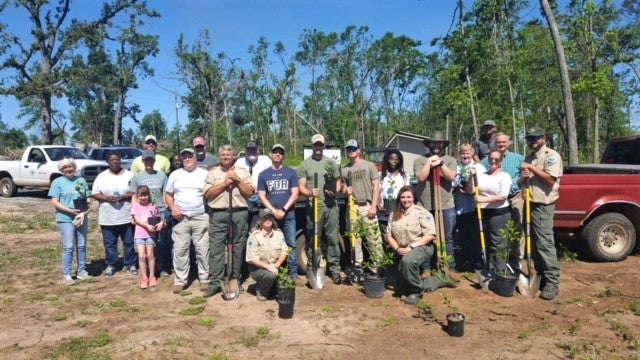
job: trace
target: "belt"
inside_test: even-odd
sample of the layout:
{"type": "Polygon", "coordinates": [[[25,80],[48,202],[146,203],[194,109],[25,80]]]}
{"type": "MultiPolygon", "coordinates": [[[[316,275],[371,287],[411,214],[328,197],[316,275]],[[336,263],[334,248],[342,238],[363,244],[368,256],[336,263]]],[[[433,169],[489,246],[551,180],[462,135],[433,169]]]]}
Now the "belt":
{"type": "MultiPolygon", "coordinates": [[[[214,213],[221,212],[225,212],[229,211],[229,208],[213,208],[209,209],[209,214],[214,213]]],[[[246,211],[249,209],[246,207],[240,207],[238,208],[231,208],[231,212],[237,212],[246,211]]]]}
{"type": "Polygon", "coordinates": [[[368,201],[355,201],[355,204],[358,206],[365,206],[371,203],[368,201]]]}

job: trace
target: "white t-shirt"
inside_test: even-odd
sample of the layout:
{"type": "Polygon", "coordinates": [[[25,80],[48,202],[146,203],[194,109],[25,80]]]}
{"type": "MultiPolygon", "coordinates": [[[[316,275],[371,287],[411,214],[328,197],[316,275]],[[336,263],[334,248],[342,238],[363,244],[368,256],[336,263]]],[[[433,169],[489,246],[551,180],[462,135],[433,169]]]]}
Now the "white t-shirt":
{"type": "Polygon", "coordinates": [[[203,189],[208,172],[203,169],[198,167],[193,171],[189,172],[182,168],[176,170],[171,173],[169,177],[164,191],[168,193],[173,193],[174,201],[175,205],[181,210],[183,214],[190,217],[200,215],[205,212],[203,193],[203,189]]]}
{"type": "Polygon", "coordinates": [[[257,189],[258,183],[258,177],[261,172],[266,169],[272,166],[272,161],[268,156],[264,155],[258,155],[256,163],[251,167],[246,157],[242,157],[236,160],[235,167],[247,169],[251,174],[252,179],[252,183],[255,189],[257,189]]]}
{"type": "MultiPolygon", "coordinates": [[[[94,181],[92,188],[92,194],[102,194],[108,196],[121,196],[125,194],[129,191],[129,184],[133,176],[130,171],[123,169],[119,174],[115,174],[107,169],[99,174],[94,181]]],[[[111,226],[131,223],[131,202],[129,200],[116,203],[108,202],[101,202],[99,206],[98,221],[99,225],[111,226]]]]}
{"type": "Polygon", "coordinates": [[[506,199],[502,202],[487,203],[484,207],[486,209],[491,209],[507,207],[509,206],[509,202],[507,199],[512,182],[511,177],[508,173],[502,171],[498,174],[492,175],[485,173],[478,174],[478,183],[479,191],[481,196],[492,196],[501,195],[506,199]]]}

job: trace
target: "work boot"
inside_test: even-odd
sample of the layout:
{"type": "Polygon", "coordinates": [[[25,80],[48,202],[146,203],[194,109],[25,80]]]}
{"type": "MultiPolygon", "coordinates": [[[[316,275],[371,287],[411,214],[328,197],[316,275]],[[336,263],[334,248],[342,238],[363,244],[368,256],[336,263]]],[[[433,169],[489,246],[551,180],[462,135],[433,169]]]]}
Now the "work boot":
{"type": "Polygon", "coordinates": [[[423,271],[421,276],[423,280],[424,279],[428,279],[432,276],[431,271],[430,269],[427,269],[423,271]]]}
{"type": "Polygon", "coordinates": [[[216,294],[222,291],[220,286],[215,286],[211,284],[210,284],[208,288],[204,293],[203,296],[206,297],[204,298],[213,296],[216,294]]]}
{"type": "Polygon", "coordinates": [[[559,294],[559,290],[557,286],[555,285],[550,284],[546,284],[543,289],[541,293],[540,298],[544,299],[545,300],[551,300],[555,299],[558,295],[559,294]]]}
{"type": "Polygon", "coordinates": [[[401,299],[407,304],[413,305],[416,304],[419,299],[421,299],[421,294],[411,294],[401,299]]]}
{"type": "Polygon", "coordinates": [[[174,284],[172,289],[174,294],[180,294],[184,288],[184,285],[178,284],[174,284]]]}
{"type": "Polygon", "coordinates": [[[341,274],[334,274],[333,273],[332,278],[333,283],[337,285],[342,284],[342,279],[340,275],[341,274]]]}

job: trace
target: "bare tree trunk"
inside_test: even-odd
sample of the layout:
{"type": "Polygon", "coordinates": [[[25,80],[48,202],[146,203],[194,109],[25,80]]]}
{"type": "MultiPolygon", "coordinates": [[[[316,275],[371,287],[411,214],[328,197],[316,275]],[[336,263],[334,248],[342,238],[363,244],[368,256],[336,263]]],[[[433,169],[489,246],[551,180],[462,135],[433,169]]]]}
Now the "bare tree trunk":
{"type": "MultiPolygon", "coordinates": [[[[517,121],[516,117],[517,108],[516,110],[515,96],[512,85],[511,81],[508,77],[507,80],[509,91],[511,107],[512,125],[512,138],[515,138],[516,134],[516,125],[517,127],[516,121],[517,121]]],[[[513,145],[513,151],[518,154],[518,146],[517,141],[512,141],[513,145]]]]}
{"type": "Polygon", "coordinates": [[[564,50],[559,30],[552,10],[549,4],[548,0],[540,0],[540,4],[544,11],[555,47],[558,65],[560,72],[566,120],[566,128],[568,140],[569,154],[569,165],[577,164],[579,161],[577,145],[577,136],[576,125],[568,67],[564,50]]]}
{"type": "Polygon", "coordinates": [[[599,103],[599,97],[596,95],[594,103],[595,101],[594,107],[595,105],[593,140],[594,138],[593,145],[594,146],[593,153],[593,162],[598,163],[600,159],[600,152],[599,125],[600,120],[599,117],[600,104],[599,103]]]}
{"type": "Polygon", "coordinates": [[[119,92],[114,116],[113,121],[114,125],[113,130],[114,128],[113,139],[113,144],[120,144],[120,129],[122,109],[124,104],[123,92],[119,92]]]}

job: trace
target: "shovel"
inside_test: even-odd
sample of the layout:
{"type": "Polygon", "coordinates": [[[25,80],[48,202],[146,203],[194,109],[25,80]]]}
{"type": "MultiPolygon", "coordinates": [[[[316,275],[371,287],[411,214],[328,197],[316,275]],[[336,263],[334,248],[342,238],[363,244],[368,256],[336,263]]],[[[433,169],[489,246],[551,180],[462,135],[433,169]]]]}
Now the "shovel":
{"type": "MultiPolygon", "coordinates": [[[[476,207],[479,224],[479,228],[481,249],[481,256],[483,263],[483,269],[479,269],[475,270],[476,278],[477,276],[478,283],[481,287],[483,291],[488,291],[489,283],[491,279],[488,275],[488,264],[486,250],[485,233],[484,235],[482,216],[482,212],[480,203],[477,203],[476,207]]],[[[476,198],[479,196],[479,189],[477,181],[477,176],[473,176],[474,186],[474,190],[476,198]]]]}
{"type": "Polygon", "coordinates": [[[526,243],[527,263],[528,277],[521,273],[520,273],[517,284],[518,290],[522,295],[530,297],[535,297],[540,286],[541,278],[540,274],[537,273],[531,259],[531,233],[530,229],[531,215],[531,189],[528,180],[527,181],[525,192],[525,201],[526,223],[525,232],[526,230],[526,243]]]}
{"type": "Polygon", "coordinates": [[[444,219],[442,207],[440,186],[441,182],[440,175],[440,167],[436,167],[432,169],[433,180],[432,183],[433,189],[432,193],[433,207],[435,211],[435,218],[437,247],[437,264],[440,271],[444,274],[446,278],[449,278],[449,265],[446,261],[447,255],[446,247],[445,230],[444,219]]]}
{"type": "Polygon", "coordinates": [[[364,279],[364,273],[362,268],[356,264],[356,245],[357,235],[355,232],[353,221],[355,220],[356,216],[356,210],[354,196],[349,194],[349,229],[351,244],[351,265],[346,269],[346,273],[350,284],[355,285],[363,281],[364,279]]]}
{"type": "Polygon", "coordinates": [[[233,270],[233,250],[234,246],[233,242],[234,230],[233,221],[232,190],[229,190],[228,219],[228,236],[226,240],[225,261],[226,259],[226,278],[221,282],[222,294],[224,300],[229,301],[237,299],[239,295],[237,280],[231,278],[233,270]]]}
{"type": "MultiPolygon", "coordinates": [[[[319,262],[317,258],[317,254],[319,243],[319,212],[318,197],[313,197],[313,215],[314,231],[313,238],[312,257],[307,269],[307,275],[311,288],[318,291],[324,287],[324,274],[322,270],[319,266],[319,262]]],[[[318,184],[318,174],[314,172],[314,188],[317,188],[318,184]]]]}

